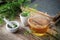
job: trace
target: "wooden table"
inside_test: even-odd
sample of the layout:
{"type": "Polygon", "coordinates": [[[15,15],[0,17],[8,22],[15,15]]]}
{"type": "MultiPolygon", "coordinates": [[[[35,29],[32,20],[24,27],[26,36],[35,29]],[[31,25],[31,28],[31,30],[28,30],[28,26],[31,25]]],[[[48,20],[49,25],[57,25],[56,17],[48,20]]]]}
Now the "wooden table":
{"type": "MultiPolygon", "coordinates": [[[[26,30],[25,29],[20,27],[18,31],[15,33],[11,33],[6,30],[5,25],[1,26],[0,27],[0,40],[60,40],[60,36],[58,39],[56,36],[57,32],[58,33],[60,34],[59,30],[60,30],[57,25],[56,27],[55,25],[51,27],[52,28],[47,31],[49,32],[45,34],[47,35],[40,37],[38,37],[34,35],[31,33],[27,34],[26,36],[25,32],[26,34],[26,30]]],[[[49,18],[51,19],[53,18],[46,14],[43,14],[43,12],[39,12],[39,10],[38,13],[42,13],[40,14],[43,15],[44,15],[49,18]]],[[[32,12],[30,13],[35,12],[32,14],[31,15],[31,16],[36,14],[33,14],[36,13],[37,13],[37,12],[37,11],[33,9],[32,10],[28,9],[32,12]]],[[[18,18],[16,18],[16,22],[17,20],[20,24],[20,19],[18,18]]]]}

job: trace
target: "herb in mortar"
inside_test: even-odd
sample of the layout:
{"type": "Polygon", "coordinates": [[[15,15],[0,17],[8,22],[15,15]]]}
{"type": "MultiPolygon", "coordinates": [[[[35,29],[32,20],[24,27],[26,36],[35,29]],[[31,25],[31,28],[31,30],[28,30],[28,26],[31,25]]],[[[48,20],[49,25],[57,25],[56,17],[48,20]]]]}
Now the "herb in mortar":
{"type": "Polygon", "coordinates": [[[13,23],[14,27],[11,27],[8,23],[8,27],[11,28],[16,28],[17,26],[18,25],[14,24],[13,23]]]}

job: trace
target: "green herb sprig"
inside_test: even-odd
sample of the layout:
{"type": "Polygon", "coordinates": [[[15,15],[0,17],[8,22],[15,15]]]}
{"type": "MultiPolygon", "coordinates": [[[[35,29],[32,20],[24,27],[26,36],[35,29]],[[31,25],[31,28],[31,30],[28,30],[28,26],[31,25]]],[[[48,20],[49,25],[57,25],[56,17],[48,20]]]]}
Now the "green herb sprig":
{"type": "Polygon", "coordinates": [[[20,14],[25,17],[28,16],[29,16],[30,11],[29,13],[29,11],[25,11],[20,14]]]}

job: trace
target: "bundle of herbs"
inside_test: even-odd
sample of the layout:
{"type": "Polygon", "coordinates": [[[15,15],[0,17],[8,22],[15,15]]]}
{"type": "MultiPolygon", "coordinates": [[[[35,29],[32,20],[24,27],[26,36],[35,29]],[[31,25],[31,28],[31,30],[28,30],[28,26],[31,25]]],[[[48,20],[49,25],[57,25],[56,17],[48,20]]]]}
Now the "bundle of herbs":
{"type": "MultiPolygon", "coordinates": [[[[1,16],[5,16],[5,17],[10,19],[11,20],[15,18],[15,17],[18,13],[19,12],[21,11],[19,7],[19,4],[17,3],[8,3],[0,7],[0,18],[1,16]],[[17,4],[18,4],[18,5],[17,6],[17,4]]],[[[2,21],[1,19],[0,21],[2,21]]]]}
{"type": "Polygon", "coordinates": [[[24,2],[27,2],[29,0],[4,0],[8,3],[5,4],[0,6],[0,25],[1,23],[2,25],[3,21],[1,17],[4,16],[7,18],[9,18],[11,20],[15,19],[16,15],[18,15],[18,13],[22,12],[20,8],[20,6],[24,4],[24,2]]]}

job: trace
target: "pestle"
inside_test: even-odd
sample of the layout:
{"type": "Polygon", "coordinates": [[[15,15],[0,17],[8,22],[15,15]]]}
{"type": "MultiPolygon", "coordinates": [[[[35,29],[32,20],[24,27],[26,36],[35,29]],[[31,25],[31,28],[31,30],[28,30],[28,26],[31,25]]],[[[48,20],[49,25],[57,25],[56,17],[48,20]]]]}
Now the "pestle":
{"type": "Polygon", "coordinates": [[[13,23],[12,23],[8,20],[5,18],[2,19],[7,23],[5,24],[8,24],[12,27],[14,27],[13,23]]]}

